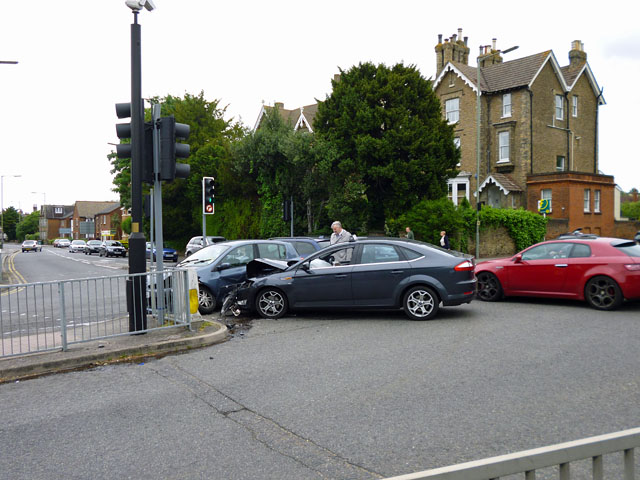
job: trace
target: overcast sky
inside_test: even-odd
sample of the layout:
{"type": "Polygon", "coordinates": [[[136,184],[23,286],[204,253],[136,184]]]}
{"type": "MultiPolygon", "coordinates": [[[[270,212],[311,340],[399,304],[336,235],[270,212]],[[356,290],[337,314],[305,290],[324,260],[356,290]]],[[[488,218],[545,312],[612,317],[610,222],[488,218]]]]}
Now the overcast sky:
{"type": "MultiPolygon", "coordinates": [[[[310,104],[330,93],[332,75],[363,61],[392,65],[400,62],[416,65],[425,77],[435,77],[435,47],[440,32],[447,39],[461,27],[468,38],[472,66],[480,46],[496,38],[499,50],[518,45],[519,49],[505,56],[505,61],[552,49],[561,66],[567,65],[572,40],[583,40],[590,65],[607,103],[600,110],[600,168],[625,191],[640,187],[640,156],[634,147],[640,101],[637,80],[640,76],[640,2],[635,0],[600,3],[599,8],[567,2],[460,1],[454,2],[433,2],[425,0],[222,1],[208,0],[155,0],[156,10],[139,15],[142,31],[142,91],[144,97],[193,94],[203,91],[207,100],[220,99],[230,116],[252,127],[263,103],[284,102],[286,109],[310,104]]],[[[18,60],[18,65],[0,64],[0,175],[4,175],[4,208],[11,205],[28,211],[43,204],[73,204],[76,200],[116,200],[107,155],[116,141],[114,103],[130,101],[130,26],[134,16],[122,0],[72,2],[60,0],[2,1],[0,5],[0,60],[18,60]]]]}

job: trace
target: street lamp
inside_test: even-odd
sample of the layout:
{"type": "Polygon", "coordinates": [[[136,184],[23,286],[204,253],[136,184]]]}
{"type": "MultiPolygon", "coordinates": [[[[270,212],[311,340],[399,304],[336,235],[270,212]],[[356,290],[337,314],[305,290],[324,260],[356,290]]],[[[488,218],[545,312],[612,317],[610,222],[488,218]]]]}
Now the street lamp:
{"type": "Polygon", "coordinates": [[[475,253],[476,261],[479,257],[479,240],[480,220],[479,216],[480,206],[479,189],[480,181],[481,143],[481,76],[480,59],[486,60],[501,53],[505,54],[515,50],[520,46],[514,46],[502,51],[499,50],[487,55],[482,55],[483,46],[479,46],[479,55],[476,59],[477,67],[477,101],[476,108],[477,112],[476,125],[476,207],[476,244],[475,253]]]}
{"type": "Polygon", "coordinates": [[[21,175],[0,175],[0,212],[2,213],[0,227],[0,248],[3,248],[4,244],[4,218],[3,195],[3,182],[5,177],[21,177],[21,175]]]}

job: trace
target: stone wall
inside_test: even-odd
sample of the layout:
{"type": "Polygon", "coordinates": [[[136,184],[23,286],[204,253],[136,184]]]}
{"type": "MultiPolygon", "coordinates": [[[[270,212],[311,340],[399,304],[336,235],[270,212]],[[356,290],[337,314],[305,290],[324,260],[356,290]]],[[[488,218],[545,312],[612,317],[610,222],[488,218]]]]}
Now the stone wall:
{"type": "MultiPolygon", "coordinates": [[[[516,253],[515,244],[505,227],[500,227],[496,228],[480,229],[480,248],[479,255],[480,259],[511,256],[516,253]]],[[[475,234],[468,241],[468,253],[475,255],[475,234]]]]}

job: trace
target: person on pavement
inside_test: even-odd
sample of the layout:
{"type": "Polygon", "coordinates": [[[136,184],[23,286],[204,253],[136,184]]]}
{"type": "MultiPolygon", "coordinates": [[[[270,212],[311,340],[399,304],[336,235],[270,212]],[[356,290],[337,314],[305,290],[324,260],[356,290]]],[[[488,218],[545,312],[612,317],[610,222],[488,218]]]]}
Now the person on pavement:
{"type": "MultiPolygon", "coordinates": [[[[349,232],[342,228],[342,224],[338,221],[334,221],[331,226],[333,232],[330,238],[330,245],[334,245],[340,243],[344,243],[349,242],[351,238],[351,234],[349,232]]],[[[338,265],[350,261],[350,254],[353,249],[344,249],[337,251],[334,255],[334,265],[338,265]]]]}
{"type": "Polygon", "coordinates": [[[440,241],[441,247],[446,249],[449,250],[450,248],[449,239],[446,233],[446,231],[441,231],[440,233],[441,237],[440,241]]]}
{"type": "Polygon", "coordinates": [[[415,239],[414,234],[410,227],[407,226],[406,229],[406,238],[408,239],[412,239],[413,241],[414,237],[415,239]]]}

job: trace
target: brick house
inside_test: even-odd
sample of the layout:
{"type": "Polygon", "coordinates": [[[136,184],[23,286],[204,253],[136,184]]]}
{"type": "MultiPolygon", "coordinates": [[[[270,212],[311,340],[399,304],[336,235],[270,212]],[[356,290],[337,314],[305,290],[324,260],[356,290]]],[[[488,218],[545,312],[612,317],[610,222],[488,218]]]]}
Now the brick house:
{"type": "Polygon", "coordinates": [[[123,216],[123,209],[119,202],[113,202],[105,208],[94,215],[95,234],[95,238],[104,240],[107,239],[122,239],[122,231],[121,227],[123,216]]]}
{"type": "Polygon", "coordinates": [[[479,202],[498,208],[524,208],[537,212],[538,199],[551,199],[552,209],[548,216],[553,219],[563,219],[569,230],[580,228],[584,231],[606,235],[614,235],[614,209],[616,190],[613,177],[601,174],[598,167],[598,108],[606,103],[589,65],[581,41],[572,41],[568,65],[562,67],[551,50],[504,62],[494,40],[493,45],[481,47],[476,66],[469,66],[469,48],[460,28],[457,35],[443,41],[441,34],[435,47],[437,63],[434,90],[441,100],[443,113],[455,129],[455,140],[461,151],[460,174],[449,181],[449,197],[456,204],[464,197],[475,205],[478,131],[480,124],[479,202]],[[480,97],[480,122],[477,118],[478,93],[480,97]]]}
{"type": "Polygon", "coordinates": [[[71,238],[71,220],[73,216],[74,205],[42,205],[40,212],[39,227],[39,237],[44,242],[60,238],[71,238]]]}
{"type": "Polygon", "coordinates": [[[71,222],[71,233],[73,239],[89,239],[96,238],[96,233],[95,216],[100,212],[111,207],[116,204],[119,206],[119,203],[111,201],[76,201],[74,206],[73,215],[71,222]]]}

